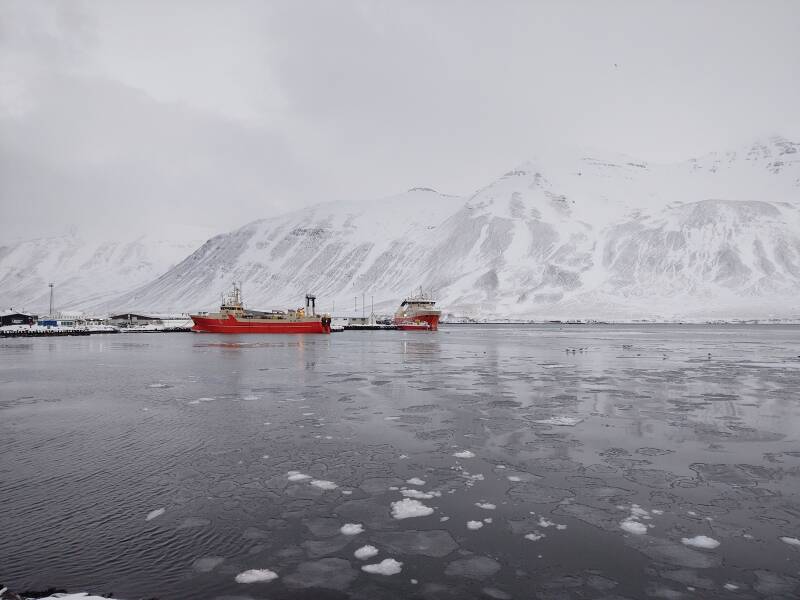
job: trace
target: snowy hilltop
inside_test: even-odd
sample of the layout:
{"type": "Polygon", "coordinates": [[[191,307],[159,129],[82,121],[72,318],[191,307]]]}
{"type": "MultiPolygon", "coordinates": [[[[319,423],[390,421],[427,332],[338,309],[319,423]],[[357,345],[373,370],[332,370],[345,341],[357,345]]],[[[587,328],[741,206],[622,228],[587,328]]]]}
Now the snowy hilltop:
{"type": "Polygon", "coordinates": [[[551,155],[524,163],[469,197],[448,196],[424,187],[372,202],[323,204],[253,223],[213,238],[161,276],[92,305],[99,309],[183,311],[213,309],[233,280],[242,282],[247,303],[257,308],[298,306],[307,291],[317,294],[322,309],[342,313],[361,312],[361,298],[374,299],[376,312],[389,312],[414,289],[432,290],[445,314],[482,318],[569,319],[796,318],[800,313],[800,144],[772,137],[738,151],[712,154],[675,164],[649,164],[629,157],[585,153],[570,157],[551,155]]]}
{"type": "Polygon", "coordinates": [[[200,245],[202,240],[177,241],[139,235],[125,239],[105,241],[93,241],[74,234],[35,239],[0,246],[0,308],[14,307],[19,310],[28,310],[44,314],[49,308],[49,282],[55,285],[55,305],[57,309],[84,309],[151,281],[174,266],[200,245]]]}

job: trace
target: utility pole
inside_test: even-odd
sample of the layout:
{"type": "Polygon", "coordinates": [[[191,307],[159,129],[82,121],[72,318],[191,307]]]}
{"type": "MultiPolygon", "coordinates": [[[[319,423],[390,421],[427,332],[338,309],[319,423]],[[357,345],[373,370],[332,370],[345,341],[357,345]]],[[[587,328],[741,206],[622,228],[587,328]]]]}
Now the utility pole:
{"type": "Polygon", "coordinates": [[[53,316],[54,293],[54,285],[52,282],[48,284],[50,289],[49,314],[49,316],[53,316]]]}
{"type": "Polygon", "coordinates": [[[362,291],[362,319],[366,318],[365,317],[365,295],[362,291]]]}
{"type": "Polygon", "coordinates": [[[370,317],[371,324],[374,324],[374,295],[371,295],[371,319],[370,317]]]}

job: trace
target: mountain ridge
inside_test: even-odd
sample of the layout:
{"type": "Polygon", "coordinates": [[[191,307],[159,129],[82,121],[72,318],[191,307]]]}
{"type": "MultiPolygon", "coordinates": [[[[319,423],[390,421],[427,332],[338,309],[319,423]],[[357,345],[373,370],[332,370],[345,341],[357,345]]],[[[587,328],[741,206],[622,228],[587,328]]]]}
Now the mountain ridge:
{"type": "Polygon", "coordinates": [[[308,290],[317,293],[324,308],[359,306],[362,293],[382,312],[390,312],[403,296],[419,286],[435,291],[444,310],[464,316],[531,318],[671,318],[696,315],[741,317],[800,314],[795,296],[800,289],[800,174],[799,145],[779,137],[734,152],[712,153],[682,162],[657,165],[631,159],[584,157],[569,162],[562,159],[526,161],[468,197],[449,196],[421,187],[379,201],[318,205],[255,222],[213,239],[186,260],[152,282],[115,300],[120,304],[213,309],[217,295],[235,279],[243,282],[251,303],[274,306],[295,305],[308,290]]]}
{"type": "MultiPolygon", "coordinates": [[[[240,228],[211,237],[163,269],[99,295],[68,299],[69,307],[101,311],[132,310],[183,311],[212,309],[233,280],[243,283],[249,305],[282,308],[298,305],[306,292],[316,292],[321,309],[361,313],[361,295],[380,312],[390,312],[414,288],[433,290],[445,312],[466,317],[536,319],[636,319],[797,317],[800,313],[797,293],[800,289],[800,145],[775,135],[729,152],[714,152],[676,163],[654,163],[619,154],[588,152],[555,152],[521,163],[487,185],[466,196],[449,195],[421,186],[379,200],[320,204],[250,222],[240,228]]],[[[4,289],[3,255],[0,249],[0,289],[4,289]]]]}

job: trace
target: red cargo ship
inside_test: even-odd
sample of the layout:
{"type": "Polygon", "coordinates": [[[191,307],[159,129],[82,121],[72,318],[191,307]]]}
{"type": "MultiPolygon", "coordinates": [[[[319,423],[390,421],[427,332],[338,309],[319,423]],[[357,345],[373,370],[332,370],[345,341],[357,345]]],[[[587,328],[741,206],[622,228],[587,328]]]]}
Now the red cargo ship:
{"type": "Polygon", "coordinates": [[[403,330],[427,330],[434,331],[438,330],[438,324],[441,313],[441,311],[435,308],[435,302],[431,297],[420,292],[418,296],[411,296],[404,299],[394,316],[394,323],[397,328],[403,330]]]}
{"type": "Polygon", "coordinates": [[[306,306],[295,310],[281,311],[258,311],[245,309],[241,296],[241,288],[234,284],[233,291],[229,296],[224,296],[219,313],[202,313],[190,315],[194,323],[192,330],[196,332],[235,334],[240,333],[267,333],[274,334],[307,333],[330,334],[331,319],[329,315],[316,315],[315,310],[315,296],[306,294],[306,306]]]}

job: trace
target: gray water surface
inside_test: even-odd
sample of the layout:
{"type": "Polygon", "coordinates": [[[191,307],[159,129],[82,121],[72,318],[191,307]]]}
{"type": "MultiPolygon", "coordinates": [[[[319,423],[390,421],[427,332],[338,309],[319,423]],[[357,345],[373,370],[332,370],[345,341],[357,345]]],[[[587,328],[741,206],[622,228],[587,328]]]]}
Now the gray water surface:
{"type": "Polygon", "coordinates": [[[222,336],[198,334],[127,334],[74,338],[0,340],[0,581],[17,590],[56,587],[133,599],[296,598],[798,598],[800,592],[800,500],[800,327],[784,326],[553,326],[450,326],[435,332],[348,332],[326,336],[222,336]],[[426,516],[393,519],[392,504],[403,499],[403,490],[432,512],[426,516]],[[400,574],[364,573],[360,567],[390,558],[403,563],[400,574]],[[237,583],[236,576],[250,569],[269,569],[279,576],[271,582],[237,583]],[[377,556],[359,561],[354,551],[367,544],[379,549],[377,556]],[[363,525],[362,533],[343,535],[339,528],[346,523],[363,525]],[[685,544],[698,536],[702,546],[685,544]]]}

